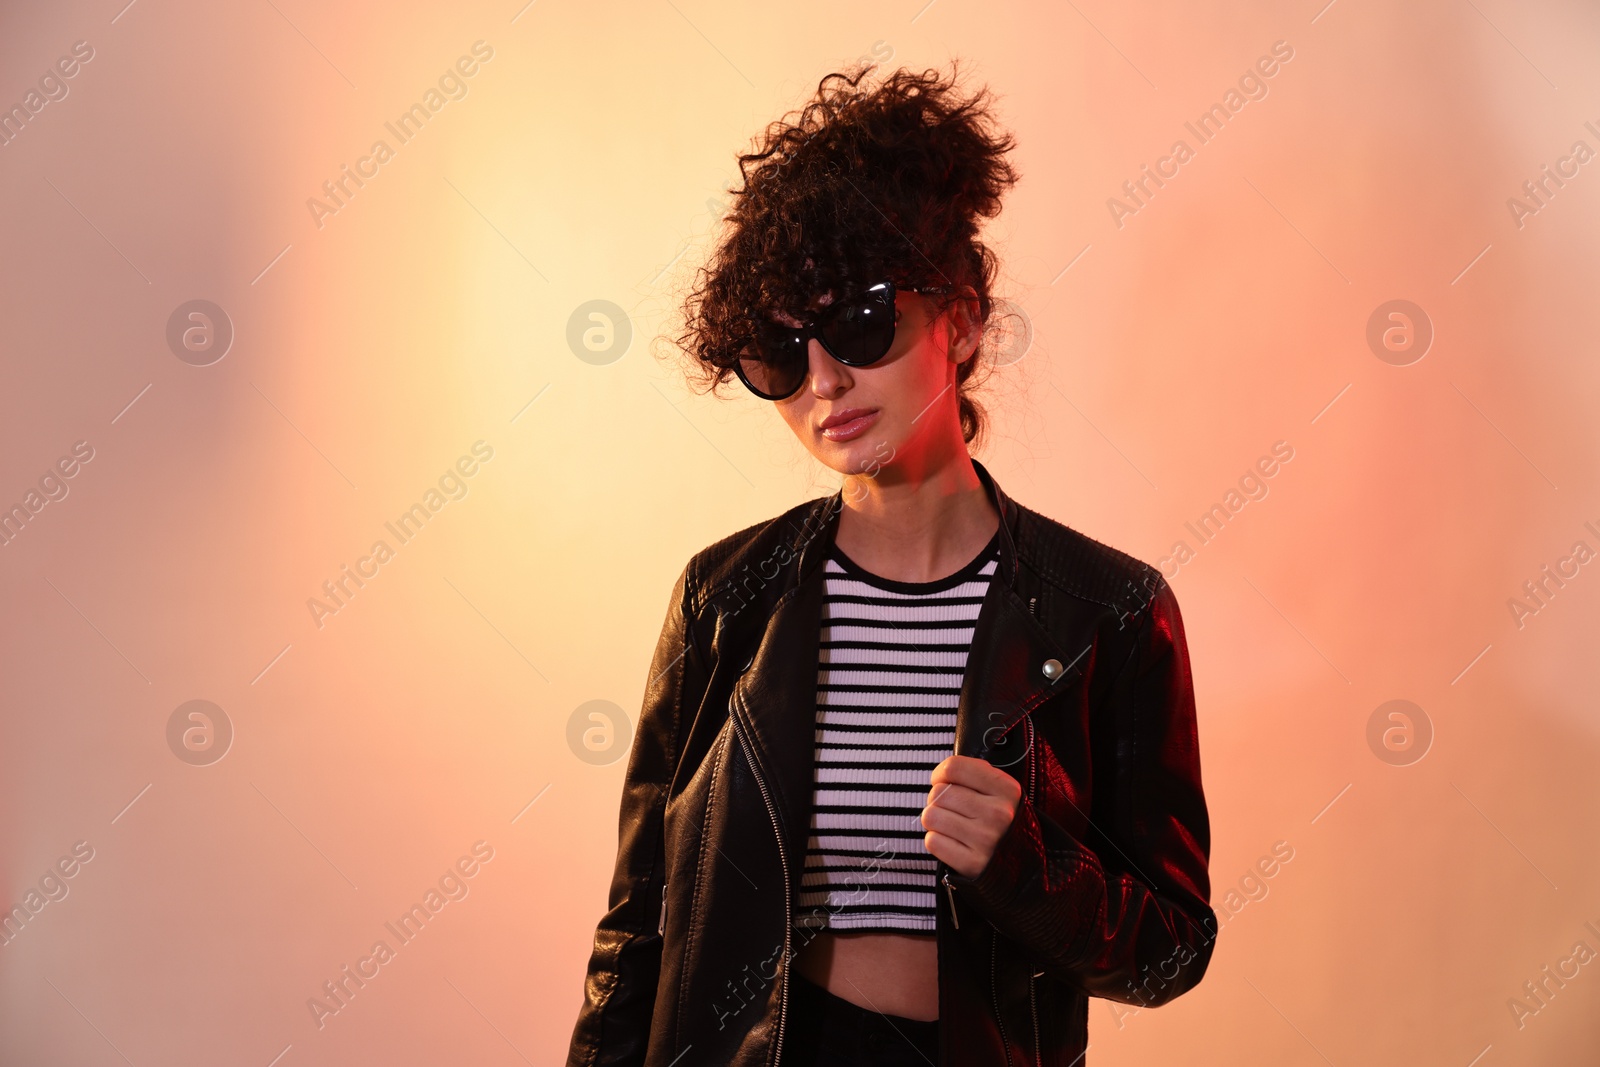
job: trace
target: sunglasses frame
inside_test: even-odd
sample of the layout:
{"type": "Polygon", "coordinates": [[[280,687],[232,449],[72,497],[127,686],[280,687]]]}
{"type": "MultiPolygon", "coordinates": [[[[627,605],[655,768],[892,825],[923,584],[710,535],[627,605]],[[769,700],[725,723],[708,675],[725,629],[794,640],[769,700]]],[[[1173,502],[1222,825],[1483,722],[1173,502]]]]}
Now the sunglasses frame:
{"type": "MultiPolygon", "coordinates": [[[[873,285],[848,300],[838,301],[822,309],[808,325],[791,329],[805,340],[809,352],[809,341],[814,337],[826,352],[838,362],[850,367],[865,367],[881,361],[893,347],[893,340],[899,323],[892,323],[889,342],[881,353],[869,359],[857,362],[842,358],[829,344],[821,331],[841,309],[858,304],[868,296],[886,290],[890,309],[894,309],[896,293],[904,291],[927,295],[943,294],[958,291],[950,287],[927,287],[901,286],[891,281],[883,281],[873,285]]],[[[775,402],[785,400],[794,395],[804,386],[808,374],[802,373],[793,389],[781,395],[769,394],[757,388],[743,370],[744,358],[735,358],[731,366],[743,384],[758,397],[775,402]]]]}

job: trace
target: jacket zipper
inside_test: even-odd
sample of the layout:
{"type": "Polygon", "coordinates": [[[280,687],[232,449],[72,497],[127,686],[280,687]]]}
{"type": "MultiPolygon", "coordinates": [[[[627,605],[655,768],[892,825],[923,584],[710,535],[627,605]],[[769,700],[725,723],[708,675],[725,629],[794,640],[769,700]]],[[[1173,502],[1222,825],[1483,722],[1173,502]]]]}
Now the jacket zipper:
{"type": "Polygon", "coordinates": [[[779,856],[784,883],[785,918],[783,936],[783,959],[782,980],[780,986],[780,1009],[772,1063],[776,1065],[780,1063],[786,1016],[789,971],[792,961],[790,953],[792,912],[789,872],[783,839],[775,809],[766,785],[753,760],[733,708],[733,699],[730,695],[729,713],[741,743],[746,749],[746,757],[772,821],[779,850],[779,856]]]}
{"type": "Polygon", "coordinates": [[[664,880],[662,888],[662,893],[660,913],[658,925],[658,935],[664,936],[665,925],[667,916],[667,884],[664,880]]]}
{"type": "MultiPolygon", "coordinates": [[[[997,973],[997,949],[999,933],[990,922],[990,984],[991,998],[996,1024],[999,1030],[1006,1066],[1011,1067],[1012,1061],[1009,1044],[1003,1019],[998,991],[997,973]]],[[[1031,722],[1028,716],[1024,716],[1025,729],[1031,728],[1031,722]]],[[[1033,606],[1033,598],[1030,598],[1030,613],[1033,606]]],[[[1030,995],[1033,989],[1030,978],[1030,995]]]]}
{"type": "Polygon", "coordinates": [[[1035,1054],[1037,1062],[1042,1063],[1042,1047],[1040,1039],[1037,1009],[1034,992],[1037,975],[1030,973],[1029,982],[1030,1010],[1031,1011],[1035,1044],[1035,1054]]]}
{"type": "MultiPolygon", "coordinates": [[[[1034,727],[1030,716],[1026,717],[1029,763],[1029,774],[1028,789],[1030,803],[1036,803],[1036,773],[1037,753],[1034,727]]],[[[1035,1057],[1042,1063],[1042,1045],[1040,1039],[1035,987],[1037,978],[1044,972],[1034,973],[1031,968],[1028,983],[1030,1007],[1035,1043],[1035,1057]]]]}
{"type": "Polygon", "coordinates": [[[996,977],[996,958],[998,935],[998,931],[991,928],[991,996],[997,1025],[999,1029],[1007,1067],[1011,1065],[1011,1059],[1009,1045],[1001,1012],[996,977]]]}
{"type": "MultiPolygon", "coordinates": [[[[950,879],[950,868],[941,861],[937,866],[939,872],[939,879],[946,889],[953,928],[959,931],[959,921],[956,911],[955,888],[950,879]]],[[[952,755],[959,755],[959,729],[958,731],[958,744],[952,751],[952,755]]]]}
{"type": "MultiPolygon", "coordinates": [[[[995,978],[995,954],[997,943],[997,931],[991,930],[991,996],[1008,1067],[1011,1063],[1010,1051],[1000,1010],[997,985],[995,978]]],[[[959,931],[959,921],[956,914],[955,888],[950,879],[948,867],[941,863],[942,870],[941,879],[947,891],[953,927],[959,931]]],[[[1042,1055],[1038,1034],[1037,1011],[1034,980],[1036,976],[1030,972],[1029,983],[1030,1010],[1034,1027],[1036,1054],[1042,1055]]],[[[1036,756],[1033,750],[1033,727],[1030,716],[1023,716],[1029,744],[1029,792],[1031,801],[1034,782],[1033,769],[1036,756]]],[[[1028,608],[1030,615],[1037,616],[1037,597],[1029,597],[1028,608]]],[[[781,1050],[782,1025],[782,1013],[780,1012],[779,1042],[781,1050]]],[[[756,781],[761,784],[759,774],[756,781]]],[[[786,984],[783,993],[787,992],[786,984]]]]}

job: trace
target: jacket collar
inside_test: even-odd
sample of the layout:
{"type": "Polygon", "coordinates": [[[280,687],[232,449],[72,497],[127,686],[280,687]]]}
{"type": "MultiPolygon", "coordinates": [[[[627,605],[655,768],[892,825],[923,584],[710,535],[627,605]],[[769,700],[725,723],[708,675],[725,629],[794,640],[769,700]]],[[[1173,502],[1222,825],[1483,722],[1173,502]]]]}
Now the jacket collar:
{"type": "MultiPolygon", "coordinates": [[[[835,539],[843,492],[813,502],[790,545],[798,565],[785,569],[793,578],[778,595],[755,650],[732,690],[729,708],[749,745],[757,776],[771,794],[786,853],[794,863],[802,862],[810,815],[821,604],[824,590],[822,563],[835,539]]],[[[1012,730],[1034,708],[1081,676],[1082,651],[1074,657],[1040,622],[1033,607],[1044,593],[1034,569],[1026,566],[1027,540],[1019,540],[1021,512],[981,463],[971,461],[1001,518],[998,580],[992,581],[976,622],[957,712],[956,753],[984,758],[997,766],[1013,766],[1026,757],[1032,732],[1012,730]]]]}

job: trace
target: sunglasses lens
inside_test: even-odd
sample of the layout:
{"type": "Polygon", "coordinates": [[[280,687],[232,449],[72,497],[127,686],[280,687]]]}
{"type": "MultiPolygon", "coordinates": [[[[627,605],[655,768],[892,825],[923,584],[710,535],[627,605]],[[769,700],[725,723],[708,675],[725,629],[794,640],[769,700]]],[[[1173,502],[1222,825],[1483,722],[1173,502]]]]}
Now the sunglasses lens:
{"type": "Polygon", "coordinates": [[[761,331],[745,348],[740,357],[741,376],[756,393],[770,399],[782,399],[792,394],[801,383],[808,369],[807,339],[797,331],[775,328],[761,331]]]}
{"type": "Polygon", "coordinates": [[[840,307],[823,326],[820,332],[826,345],[837,359],[847,364],[858,366],[867,365],[883,357],[891,347],[895,333],[895,309],[892,295],[885,289],[879,289],[840,307]]]}

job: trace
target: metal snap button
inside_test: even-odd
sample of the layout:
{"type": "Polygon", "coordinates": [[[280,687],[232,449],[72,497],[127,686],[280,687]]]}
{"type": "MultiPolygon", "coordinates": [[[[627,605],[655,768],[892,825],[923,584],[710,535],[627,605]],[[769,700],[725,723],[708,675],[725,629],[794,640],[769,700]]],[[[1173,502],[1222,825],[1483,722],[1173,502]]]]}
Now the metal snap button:
{"type": "Polygon", "coordinates": [[[1064,672],[1064,668],[1059,660],[1052,658],[1045,661],[1042,666],[1042,672],[1047,679],[1053,681],[1060,677],[1064,672]]]}

